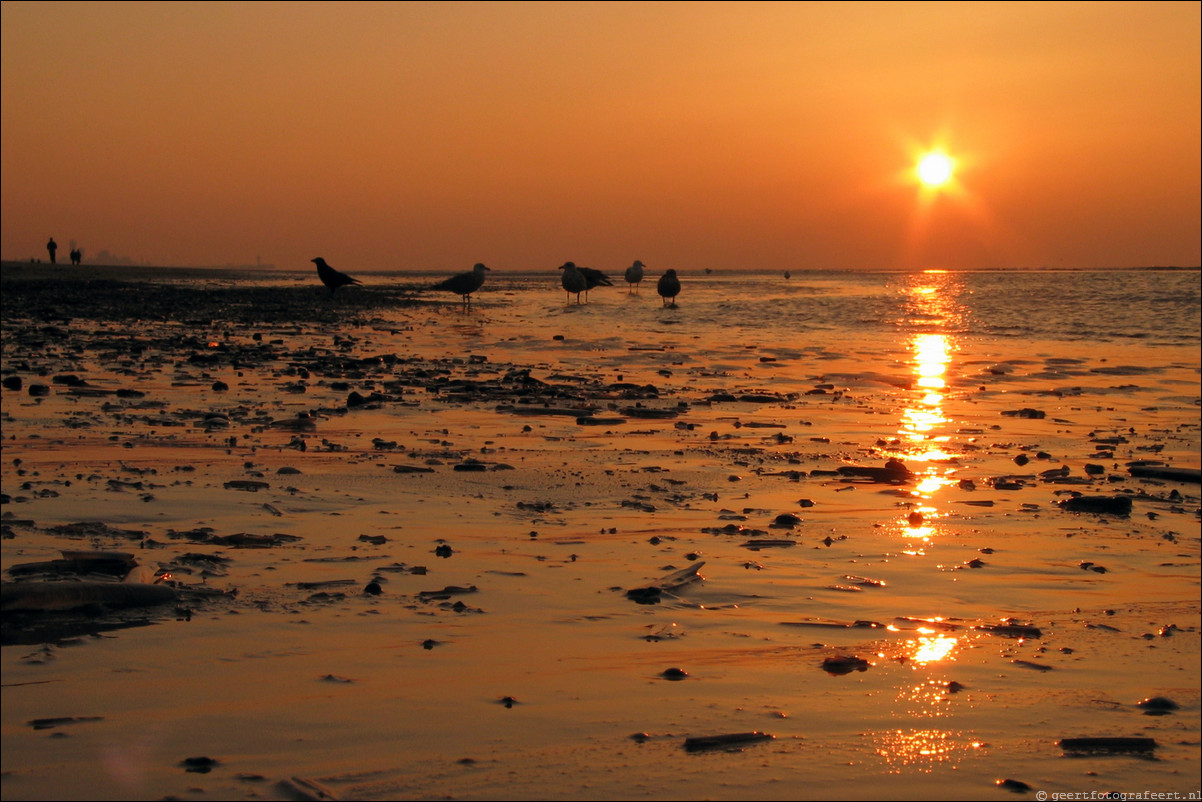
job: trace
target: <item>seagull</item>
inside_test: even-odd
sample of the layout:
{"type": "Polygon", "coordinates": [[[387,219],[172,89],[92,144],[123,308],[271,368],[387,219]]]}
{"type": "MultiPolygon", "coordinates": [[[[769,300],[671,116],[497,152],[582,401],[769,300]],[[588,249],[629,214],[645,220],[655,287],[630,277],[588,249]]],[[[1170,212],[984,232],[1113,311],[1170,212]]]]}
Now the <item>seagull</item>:
{"type": "Polygon", "coordinates": [[[658,294],[662,296],[664,306],[668,306],[671,300],[670,307],[676,307],[674,297],[679,294],[681,287],[680,282],[674,269],[669,269],[660,278],[657,285],[658,294]]]}
{"type": "Polygon", "coordinates": [[[338,287],[346,285],[359,285],[361,282],[329,266],[322,257],[318,257],[311,260],[316,266],[318,275],[323,284],[329,288],[332,296],[338,287]]]}
{"type": "Polygon", "coordinates": [[[640,261],[636,260],[630,267],[626,268],[624,277],[629,286],[628,291],[636,289],[643,279],[645,265],[640,261]]]}
{"type": "Polygon", "coordinates": [[[593,268],[585,267],[578,267],[577,270],[586,278],[587,287],[585,291],[587,301],[588,295],[588,291],[598,286],[612,286],[611,280],[601,271],[593,268]]]}
{"type": "Polygon", "coordinates": [[[574,263],[569,261],[562,265],[559,269],[563,270],[561,281],[563,288],[569,295],[573,293],[576,295],[577,304],[580,304],[580,292],[586,292],[589,288],[588,280],[586,277],[574,263]]]}
{"type": "Polygon", "coordinates": [[[470,306],[470,295],[481,287],[485,279],[485,272],[491,269],[481,263],[476,263],[471,271],[458,274],[447,279],[433,286],[432,289],[451,291],[461,296],[465,306],[470,306]]]}
{"type": "Polygon", "coordinates": [[[612,286],[611,280],[602,271],[587,267],[577,267],[578,270],[586,279],[589,291],[597,286],[612,286]]]}

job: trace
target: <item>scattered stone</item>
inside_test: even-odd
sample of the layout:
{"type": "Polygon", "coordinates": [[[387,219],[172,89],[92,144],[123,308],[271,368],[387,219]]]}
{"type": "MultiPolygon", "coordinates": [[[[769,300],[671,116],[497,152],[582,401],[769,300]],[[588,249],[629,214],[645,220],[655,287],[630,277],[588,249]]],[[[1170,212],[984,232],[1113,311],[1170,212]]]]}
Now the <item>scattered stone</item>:
{"type": "Polygon", "coordinates": [[[299,536],[277,533],[269,535],[259,535],[248,533],[237,533],[229,536],[213,536],[206,541],[216,545],[221,545],[242,548],[269,548],[302,540],[299,536]]]}
{"type": "Polygon", "coordinates": [[[225,489],[231,489],[252,492],[256,492],[262,489],[267,489],[270,487],[269,483],[263,481],[249,480],[232,480],[224,483],[225,489]]]}
{"type": "Polygon", "coordinates": [[[215,767],[219,765],[217,760],[203,756],[189,757],[181,761],[179,765],[183,766],[187,772],[196,773],[209,773],[215,767]]]}
{"type": "Polygon", "coordinates": [[[1017,780],[1008,778],[996,780],[995,783],[999,788],[1015,793],[1027,793],[1032,790],[1031,786],[1024,782],[1017,780]]]}
{"type": "Polygon", "coordinates": [[[731,749],[751,744],[773,740],[775,736],[762,732],[754,731],[749,732],[686,738],[684,748],[688,751],[699,751],[717,749],[731,749]]]}
{"type": "Polygon", "coordinates": [[[695,582],[703,580],[698,571],[705,565],[705,561],[698,561],[689,566],[669,573],[653,584],[627,590],[625,594],[627,598],[639,604],[647,605],[660,603],[664,594],[673,592],[695,582]]]}
{"type": "Polygon", "coordinates": [[[440,590],[426,591],[420,591],[418,594],[419,598],[426,600],[438,600],[447,599],[454,595],[470,594],[478,592],[478,588],[474,585],[470,586],[459,586],[449,585],[440,590]]]}
{"type": "Polygon", "coordinates": [[[1041,672],[1045,672],[1053,670],[1052,666],[1021,659],[1012,659],[1011,663],[1018,666],[1036,670],[1041,672]]]}
{"type": "Polygon", "coordinates": [[[1062,739],[1057,742],[1060,747],[1067,752],[1089,754],[1147,754],[1156,749],[1158,745],[1153,738],[1141,737],[1082,737],[1062,739]]]}
{"type": "Polygon", "coordinates": [[[739,545],[754,551],[758,551],[767,548],[785,548],[797,545],[798,541],[785,539],[773,539],[757,538],[746,541],[739,545]]]}
{"type": "Polygon", "coordinates": [[[402,465],[398,464],[393,466],[393,471],[400,474],[427,473],[433,473],[434,469],[429,467],[421,466],[402,465]]]}
{"type": "Polygon", "coordinates": [[[1041,630],[1033,626],[1008,623],[1004,624],[985,624],[977,626],[977,630],[1005,637],[1021,639],[1039,639],[1043,636],[1041,630]]]}
{"type": "Polygon", "coordinates": [[[104,717],[98,716],[72,716],[70,717],[62,717],[42,718],[31,720],[26,723],[35,730],[50,729],[62,726],[81,723],[95,722],[104,720],[104,717]]]}
{"type": "Polygon", "coordinates": [[[842,466],[838,469],[838,474],[849,477],[865,477],[876,483],[898,484],[913,481],[914,475],[900,460],[889,460],[884,467],[858,466],[842,466]]]}
{"type": "Polygon", "coordinates": [[[1178,468],[1160,465],[1132,464],[1127,469],[1132,476],[1162,479],[1173,481],[1195,483],[1202,483],[1202,469],[1178,468]]]}
{"type": "Polygon", "coordinates": [[[1174,711],[1180,709],[1180,705],[1173,701],[1165,697],[1153,697],[1138,701],[1137,706],[1143,709],[1145,715],[1152,715],[1157,716],[1170,714],[1174,711]]]}
{"type": "Polygon", "coordinates": [[[1046,417],[1046,413],[1041,410],[1030,408],[1021,408],[1023,409],[1001,411],[1003,416],[1031,419],[1042,419],[1046,417]]]}
{"type": "Polygon", "coordinates": [[[1084,512],[1096,514],[1107,514],[1121,516],[1129,516],[1133,506],[1132,499],[1127,496],[1077,496],[1057,502],[1063,510],[1073,512],[1084,512]]]}
{"type": "Polygon", "coordinates": [[[853,656],[836,656],[825,658],[822,664],[822,669],[828,673],[836,676],[849,674],[854,671],[864,672],[869,668],[869,664],[866,660],[853,656]]]}

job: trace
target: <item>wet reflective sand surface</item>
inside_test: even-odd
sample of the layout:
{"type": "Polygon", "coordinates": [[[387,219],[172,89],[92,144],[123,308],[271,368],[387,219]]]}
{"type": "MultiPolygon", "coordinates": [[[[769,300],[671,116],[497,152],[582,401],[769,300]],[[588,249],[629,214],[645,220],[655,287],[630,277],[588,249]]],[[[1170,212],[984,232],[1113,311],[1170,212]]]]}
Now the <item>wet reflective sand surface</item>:
{"type": "MultiPolygon", "coordinates": [[[[898,274],[878,284],[801,275],[786,285],[683,274],[676,310],[651,293],[597,287],[587,305],[566,304],[557,277],[490,277],[468,311],[414,278],[380,277],[330,295],[300,279],[203,273],[96,276],[96,284],[5,264],[3,305],[4,798],[429,798],[528,799],[997,798],[1007,778],[1041,791],[1196,791],[1199,772],[1199,357],[1196,319],[1162,327],[1112,303],[1111,336],[1081,304],[996,312],[989,286],[955,274],[898,274]],[[99,556],[128,584],[173,588],[168,603],[115,604],[99,556]],[[1065,751],[1061,739],[1122,737],[1133,741],[1065,751]],[[63,602],[61,585],[97,585],[83,605],[63,602]]],[[[1175,298],[1196,275],[1137,286],[1175,298]]]]}

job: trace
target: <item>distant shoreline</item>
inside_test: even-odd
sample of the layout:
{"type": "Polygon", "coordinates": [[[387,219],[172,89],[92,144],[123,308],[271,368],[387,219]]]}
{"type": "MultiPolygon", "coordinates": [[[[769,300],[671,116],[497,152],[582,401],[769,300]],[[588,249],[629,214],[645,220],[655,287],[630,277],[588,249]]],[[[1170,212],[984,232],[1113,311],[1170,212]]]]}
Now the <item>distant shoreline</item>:
{"type": "Polygon", "coordinates": [[[211,277],[256,276],[277,275],[286,272],[277,268],[239,267],[191,267],[145,266],[87,264],[78,265],[12,261],[0,261],[0,279],[53,279],[57,278],[143,280],[159,278],[182,279],[211,277]]]}
{"type": "MultiPolygon", "coordinates": [[[[55,264],[39,261],[2,260],[0,264],[0,278],[7,280],[67,278],[88,279],[116,279],[129,280],[168,279],[254,277],[270,277],[309,272],[305,267],[287,268],[272,266],[155,266],[149,265],[55,264]]],[[[940,272],[989,273],[1010,272],[1055,272],[1076,273],[1096,271],[1202,271],[1202,266],[1146,266],[1140,267],[1008,267],[973,269],[931,269],[940,272]]],[[[354,270],[353,274],[374,275],[439,276],[455,271],[424,269],[374,268],[365,267],[354,270]]],[[[724,276],[743,274],[769,274],[781,271],[765,270],[718,269],[710,271],[709,275],[724,276]]],[[[797,267],[792,270],[799,277],[807,273],[845,273],[842,269],[806,268],[797,267]]],[[[897,269],[863,269],[850,272],[875,273],[912,273],[925,271],[897,269]]],[[[537,270],[499,268],[498,272],[517,276],[537,274],[537,270]]],[[[705,271],[683,268],[685,274],[702,275],[705,271]]],[[[621,274],[616,267],[612,272],[621,274]]]]}

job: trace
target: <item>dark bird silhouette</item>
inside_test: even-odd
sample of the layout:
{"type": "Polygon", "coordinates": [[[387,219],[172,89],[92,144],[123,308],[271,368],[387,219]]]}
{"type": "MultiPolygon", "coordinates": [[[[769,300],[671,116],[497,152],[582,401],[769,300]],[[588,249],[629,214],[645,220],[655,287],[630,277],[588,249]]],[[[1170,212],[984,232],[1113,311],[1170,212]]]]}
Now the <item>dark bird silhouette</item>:
{"type": "Polygon", "coordinates": [[[323,284],[329,288],[332,295],[340,287],[346,285],[361,285],[360,281],[351,277],[348,275],[329,266],[322,257],[318,257],[311,260],[316,266],[318,275],[323,284]]]}
{"type": "Polygon", "coordinates": [[[632,265],[625,270],[624,277],[629,286],[628,291],[636,289],[644,277],[644,269],[645,265],[637,259],[632,265]]]}
{"type": "Polygon", "coordinates": [[[676,307],[675,298],[679,293],[681,288],[680,282],[674,269],[669,269],[660,278],[657,285],[657,292],[663,299],[663,305],[676,307]]]}
{"type": "Polygon", "coordinates": [[[588,281],[586,277],[574,263],[569,261],[562,265],[559,269],[563,271],[561,278],[562,287],[570,295],[574,293],[576,296],[577,305],[580,303],[580,293],[585,292],[589,289],[588,281]]]}
{"type": "Polygon", "coordinates": [[[612,282],[602,271],[587,267],[578,267],[577,269],[581,275],[585,278],[587,285],[585,292],[587,301],[587,295],[588,291],[598,286],[612,286],[612,282]]]}
{"type": "Polygon", "coordinates": [[[490,268],[481,263],[476,263],[471,271],[458,274],[435,285],[431,289],[451,291],[461,296],[465,306],[470,306],[470,296],[484,284],[485,274],[490,268]]]}

